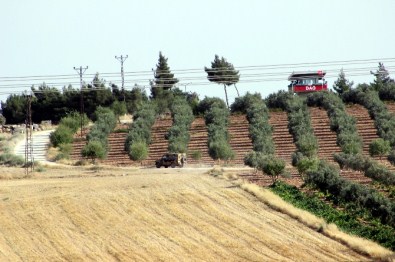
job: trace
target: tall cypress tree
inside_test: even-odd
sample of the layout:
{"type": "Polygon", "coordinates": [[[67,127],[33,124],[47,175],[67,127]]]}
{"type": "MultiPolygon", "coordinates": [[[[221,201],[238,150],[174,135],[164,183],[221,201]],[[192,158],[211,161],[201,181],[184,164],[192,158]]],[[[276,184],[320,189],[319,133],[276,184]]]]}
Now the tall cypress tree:
{"type": "Polygon", "coordinates": [[[219,84],[223,84],[226,98],[226,102],[229,109],[229,105],[227,93],[227,86],[234,85],[238,82],[240,77],[239,72],[240,71],[235,70],[233,65],[227,61],[224,57],[219,58],[219,56],[215,54],[215,58],[213,62],[211,62],[211,68],[209,68],[205,67],[205,72],[207,73],[207,77],[210,82],[215,82],[219,84]]]}
{"type": "Polygon", "coordinates": [[[179,82],[178,78],[174,78],[174,74],[171,73],[170,68],[168,65],[168,58],[165,57],[162,53],[163,52],[159,52],[159,56],[158,63],[156,66],[156,70],[154,72],[154,76],[155,78],[153,82],[151,82],[151,97],[153,98],[157,98],[160,93],[165,90],[170,90],[175,84],[179,82]]]}
{"type": "Polygon", "coordinates": [[[353,82],[350,82],[347,78],[346,80],[345,74],[342,68],[339,74],[338,79],[334,82],[333,87],[336,92],[340,95],[349,90],[352,88],[353,82]]]}

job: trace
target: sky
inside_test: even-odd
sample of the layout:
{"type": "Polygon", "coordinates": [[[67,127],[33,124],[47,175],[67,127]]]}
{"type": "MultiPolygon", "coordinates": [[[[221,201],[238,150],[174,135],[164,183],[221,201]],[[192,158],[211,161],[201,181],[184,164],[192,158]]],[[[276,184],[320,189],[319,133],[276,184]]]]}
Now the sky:
{"type": "MultiPolygon", "coordinates": [[[[0,58],[0,100],[4,101],[12,93],[20,93],[44,82],[59,89],[68,83],[79,89],[79,77],[73,67],[88,66],[83,77],[84,82],[90,82],[97,71],[107,83],[121,85],[120,64],[114,56],[129,55],[124,63],[125,79],[125,88],[129,90],[136,84],[147,87],[153,76],[151,69],[156,67],[160,50],[168,59],[168,65],[178,79],[180,89],[198,93],[201,99],[207,96],[225,97],[223,87],[207,81],[204,67],[210,67],[216,54],[227,59],[240,73],[240,81],[237,85],[240,94],[259,92],[264,97],[279,90],[287,90],[288,76],[292,71],[311,70],[327,70],[328,86],[332,86],[340,69],[344,67],[347,77],[356,83],[373,82],[373,77],[368,71],[377,69],[379,59],[384,62],[391,76],[395,77],[395,0],[372,1],[368,0],[332,0],[328,1],[306,0],[293,1],[289,0],[202,0],[198,1],[172,0],[166,1],[144,0],[63,0],[24,0],[6,1],[2,0],[0,21],[1,25],[0,58]],[[349,64],[345,62],[329,64],[321,62],[367,60],[349,64]],[[284,65],[277,69],[266,65],[284,65]],[[303,68],[293,65],[303,63],[303,68]],[[309,66],[304,63],[318,63],[309,66]]],[[[233,101],[237,94],[234,88],[228,87],[229,100],[233,101]]]]}

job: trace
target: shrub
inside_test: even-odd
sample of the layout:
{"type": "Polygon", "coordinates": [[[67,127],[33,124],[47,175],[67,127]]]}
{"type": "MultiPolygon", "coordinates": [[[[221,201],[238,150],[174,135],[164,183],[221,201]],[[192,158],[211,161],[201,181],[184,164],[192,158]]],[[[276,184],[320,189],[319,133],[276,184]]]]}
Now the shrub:
{"type": "Polygon", "coordinates": [[[148,102],[141,106],[134,116],[134,122],[131,124],[130,129],[125,141],[125,149],[131,157],[130,150],[132,144],[137,143],[141,143],[139,142],[145,143],[146,147],[151,143],[151,128],[155,121],[156,115],[155,107],[152,103],[148,102]]]}
{"type": "Polygon", "coordinates": [[[83,157],[89,158],[93,161],[91,162],[94,163],[97,158],[102,159],[104,159],[106,155],[106,150],[101,142],[96,140],[91,140],[83,148],[81,153],[83,157]]]}
{"type": "Polygon", "coordinates": [[[134,142],[130,147],[129,154],[130,158],[135,161],[141,161],[147,158],[148,154],[148,148],[145,142],[134,142]]]}
{"type": "Polygon", "coordinates": [[[192,151],[191,154],[192,159],[196,160],[200,160],[202,156],[202,152],[199,150],[195,150],[197,151],[192,151]]]}
{"type": "Polygon", "coordinates": [[[53,132],[50,135],[50,140],[52,144],[54,147],[58,147],[61,144],[73,143],[73,130],[68,127],[64,125],[59,125],[57,129],[53,132]]]}
{"type": "Polygon", "coordinates": [[[24,160],[23,157],[8,153],[6,153],[0,155],[0,164],[8,166],[21,166],[24,164],[24,160]]]}
{"type": "Polygon", "coordinates": [[[277,158],[276,157],[272,155],[264,156],[263,154],[259,154],[258,156],[257,154],[257,169],[270,177],[271,177],[273,184],[275,184],[278,179],[280,175],[286,176],[285,169],[285,164],[284,160],[277,158]]]}
{"type": "Polygon", "coordinates": [[[303,181],[305,181],[307,172],[312,171],[318,170],[319,160],[317,157],[311,158],[306,157],[302,157],[297,163],[296,166],[300,176],[303,181]]]}
{"type": "Polygon", "coordinates": [[[385,141],[384,139],[380,138],[373,140],[369,146],[369,152],[371,156],[379,156],[380,158],[381,159],[384,155],[388,154],[391,148],[390,149],[390,145],[389,141],[385,141]]]}

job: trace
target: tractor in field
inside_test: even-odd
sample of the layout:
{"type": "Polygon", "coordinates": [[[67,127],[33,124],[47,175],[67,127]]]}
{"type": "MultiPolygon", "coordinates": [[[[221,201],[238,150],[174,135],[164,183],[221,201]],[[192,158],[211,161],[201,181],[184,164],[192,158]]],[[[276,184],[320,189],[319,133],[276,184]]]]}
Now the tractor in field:
{"type": "Polygon", "coordinates": [[[163,166],[166,168],[170,167],[175,168],[176,166],[183,167],[186,162],[186,154],[184,153],[166,153],[159,159],[155,161],[155,165],[158,169],[159,168],[163,166]]]}

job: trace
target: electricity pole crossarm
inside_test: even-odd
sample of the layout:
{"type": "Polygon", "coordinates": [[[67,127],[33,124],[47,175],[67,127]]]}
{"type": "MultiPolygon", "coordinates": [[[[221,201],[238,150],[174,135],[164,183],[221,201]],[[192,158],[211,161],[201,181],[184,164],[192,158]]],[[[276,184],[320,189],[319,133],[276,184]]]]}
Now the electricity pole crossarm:
{"type": "Polygon", "coordinates": [[[121,55],[120,57],[116,56],[115,57],[119,62],[120,60],[121,66],[121,71],[122,85],[122,89],[123,99],[125,102],[125,98],[124,81],[124,70],[123,65],[124,61],[128,58],[128,55],[125,56],[121,55]]]}
{"type": "Polygon", "coordinates": [[[82,138],[83,133],[82,128],[83,130],[83,119],[84,109],[83,92],[83,83],[82,76],[88,68],[88,66],[84,67],[80,66],[79,68],[74,67],[74,70],[76,70],[80,77],[80,116],[81,124],[80,122],[81,127],[81,131],[80,132],[82,138]]]}

